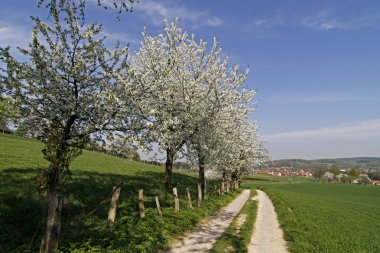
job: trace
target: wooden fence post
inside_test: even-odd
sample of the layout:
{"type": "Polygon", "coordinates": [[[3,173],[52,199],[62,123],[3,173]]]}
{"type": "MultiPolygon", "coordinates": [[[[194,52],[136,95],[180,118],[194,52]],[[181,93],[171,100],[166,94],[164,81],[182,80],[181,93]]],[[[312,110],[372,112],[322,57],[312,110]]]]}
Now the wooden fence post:
{"type": "Polygon", "coordinates": [[[113,187],[113,192],[112,196],[109,210],[108,214],[108,218],[107,223],[110,228],[114,223],[115,221],[117,204],[120,194],[121,187],[120,186],[118,187],[113,187]]]}
{"type": "Polygon", "coordinates": [[[142,189],[138,191],[140,192],[138,194],[139,200],[139,205],[140,219],[144,218],[145,217],[144,204],[144,198],[143,189],[142,189]]]}
{"type": "Polygon", "coordinates": [[[162,212],[160,206],[159,200],[158,196],[155,196],[155,200],[158,214],[161,216],[162,216],[162,212]]]}
{"type": "Polygon", "coordinates": [[[178,189],[174,187],[173,189],[174,199],[175,208],[175,212],[178,212],[179,210],[179,200],[177,190],[178,189]]]}
{"type": "Polygon", "coordinates": [[[193,208],[190,194],[189,188],[187,188],[188,205],[190,209],[191,208],[192,209],[193,208]]]}
{"type": "Polygon", "coordinates": [[[202,194],[201,185],[202,184],[198,183],[198,207],[202,206],[201,205],[202,199],[202,194]]]}

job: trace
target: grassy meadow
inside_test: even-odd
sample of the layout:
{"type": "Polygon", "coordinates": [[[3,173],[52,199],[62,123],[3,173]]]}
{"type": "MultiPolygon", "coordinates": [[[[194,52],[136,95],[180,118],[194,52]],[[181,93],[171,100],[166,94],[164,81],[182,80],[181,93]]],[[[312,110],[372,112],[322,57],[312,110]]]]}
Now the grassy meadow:
{"type": "MultiPolygon", "coordinates": [[[[172,184],[177,187],[181,203],[181,211],[174,214],[173,199],[172,194],[164,194],[163,183],[164,168],[94,152],[84,151],[82,155],[74,160],[72,167],[72,178],[65,191],[65,197],[62,215],[62,223],[59,247],[59,252],[154,252],[158,249],[164,247],[171,240],[191,228],[203,218],[215,212],[230,201],[237,193],[233,193],[217,198],[211,194],[211,198],[200,208],[196,208],[196,187],[197,179],[196,175],[175,171],[172,184]],[[92,215],[85,218],[111,191],[113,186],[121,182],[121,191],[115,225],[110,230],[106,226],[109,202],[103,205],[92,215]],[[141,221],[138,217],[138,189],[144,189],[146,213],[146,218],[141,221]],[[185,196],[187,186],[191,189],[194,209],[187,208],[185,196]],[[157,216],[154,199],[155,194],[159,196],[164,217],[157,216]]],[[[40,199],[36,190],[36,168],[47,166],[41,154],[42,144],[35,140],[0,134],[0,245],[4,252],[34,252],[38,251],[42,234],[46,202],[40,199]]]]}
{"type": "Polygon", "coordinates": [[[380,187],[369,185],[360,185],[317,182],[310,178],[298,177],[254,176],[247,179],[242,186],[253,188],[261,188],[267,193],[273,202],[290,251],[295,253],[312,252],[369,252],[380,252],[380,187]]]}
{"type": "MultiPolygon", "coordinates": [[[[219,198],[213,197],[200,208],[196,208],[196,175],[177,171],[174,174],[174,186],[178,187],[181,204],[181,212],[174,213],[172,194],[165,194],[163,188],[164,168],[94,152],[85,151],[72,164],[73,176],[65,191],[65,201],[62,214],[62,226],[59,247],[59,252],[153,252],[164,247],[177,236],[190,229],[201,219],[213,213],[226,204],[234,197],[234,193],[219,198]],[[113,188],[117,183],[121,183],[121,192],[115,226],[111,229],[106,228],[107,214],[109,203],[104,204],[92,215],[85,218],[113,188]],[[138,217],[138,206],[137,191],[144,188],[146,209],[146,218],[141,221],[138,217]],[[185,197],[186,187],[190,187],[192,193],[194,209],[187,209],[185,197]],[[156,215],[154,195],[159,195],[163,211],[163,218],[156,215]]],[[[372,186],[316,182],[313,178],[265,176],[256,175],[245,179],[243,186],[247,188],[262,188],[273,201],[291,253],[292,252],[380,252],[380,187],[372,186]]],[[[42,144],[35,140],[0,134],[0,247],[5,252],[37,252],[39,247],[45,216],[45,201],[39,198],[36,189],[36,168],[48,166],[41,154],[42,144]]],[[[227,249],[237,252],[244,252],[251,233],[256,211],[256,201],[249,200],[240,213],[249,217],[236,234],[236,219],[213,247],[212,253],[227,249]]]]}

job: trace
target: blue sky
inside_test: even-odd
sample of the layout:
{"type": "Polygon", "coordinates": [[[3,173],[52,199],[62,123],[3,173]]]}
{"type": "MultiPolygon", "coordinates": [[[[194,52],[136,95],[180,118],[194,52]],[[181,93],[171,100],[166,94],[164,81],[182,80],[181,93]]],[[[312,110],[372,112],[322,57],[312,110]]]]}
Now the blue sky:
{"type": "MultiPolygon", "coordinates": [[[[134,5],[134,13],[121,15],[121,21],[116,20],[113,10],[104,11],[91,2],[87,6],[88,20],[94,19],[103,24],[111,46],[117,39],[124,43],[130,43],[131,49],[138,49],[142,30],[145,25],[150,33],[155,34],[161,32],[164,17],[171,20],[178,16],[181,26],[198,37],[211,42],[214,36],[219,40],[225,54],[229,56],[231,64],[238,64],[243,68],[250,66],[251,72],[246,84],[257,91],[257,107],[251,118],[258,121],[265,143],[274,159],[285,158],[319,158],[365,156],[380,156],[380,0],[334,0],[322,1],[287,0],[191,1],[166,1],[140,0],[139,4],[134,5]]],[[[0,12],[0,45],[25,46],[30,39],[32,24],[29,17],[35,14],[42,18],[47,18],[46,10],[36,10],[34,0],[3,0],[0,12]]]]}

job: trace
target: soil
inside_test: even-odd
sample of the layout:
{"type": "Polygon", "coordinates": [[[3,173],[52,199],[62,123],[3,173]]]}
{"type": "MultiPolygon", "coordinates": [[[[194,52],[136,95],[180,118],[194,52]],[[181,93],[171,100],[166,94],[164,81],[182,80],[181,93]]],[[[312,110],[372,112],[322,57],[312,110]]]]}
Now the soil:
{"type": "Polygon", "coordinates": [[[185,252],[206,252],[212,248],[212,246],[222,234],[225,230],[230,224],[234,218],[239,212],[249,198],[250,194],[250,190],[246,189],[236,198],[229,204],[225,207],[220,210],[217,214],[207,219],[202,222],[190,233],[180,238],[171,245],[170,249],[158,252],[176,253],[185,252]]]}
{"type": "Polygon", "coordinates": [[[254,232],[252,236],[250,244],[248,248],[249,253],[257,252],[262,253],[288,253],[286,242],[283,238],[283,232],[279,225],[276,212],[272,203],[268,196],[263,191],[257,190],[257,194],[255,198],[258,202],[258,211],[256,219],[254,232]]]}

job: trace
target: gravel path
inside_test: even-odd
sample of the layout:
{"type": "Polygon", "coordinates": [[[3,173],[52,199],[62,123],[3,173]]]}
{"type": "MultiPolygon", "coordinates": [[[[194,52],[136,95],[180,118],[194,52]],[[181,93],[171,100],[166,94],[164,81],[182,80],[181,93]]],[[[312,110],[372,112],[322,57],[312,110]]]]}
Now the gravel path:
{"type": "Polygon", "coordinates": [[[229,204],[225,207],[220,210],[216,215],[206,220],[199,225],[189,234],[182,237],[172,244],[170,249],[166,251],[159,251],[162,252],[174,253],[185,252],[206,252],[212,248],[212,246],[225,230],[229,226],[233,219],[241,209],[249,198],[250,194],[250,190],[246,189],[236,198],[229,204]]]}
{"type": "Polygon", "coordinates": [[[267,195],[263,191],[257,190],[257,196],[255,196],[258,201],[258,209],[254,232],[252,236],[250,244],[248,248],[248,253],[287,253],[286,243],[283,237],[283,231],[280,229],[276,213],[275,212],[274,207],[271,201],[267,195]]]}

